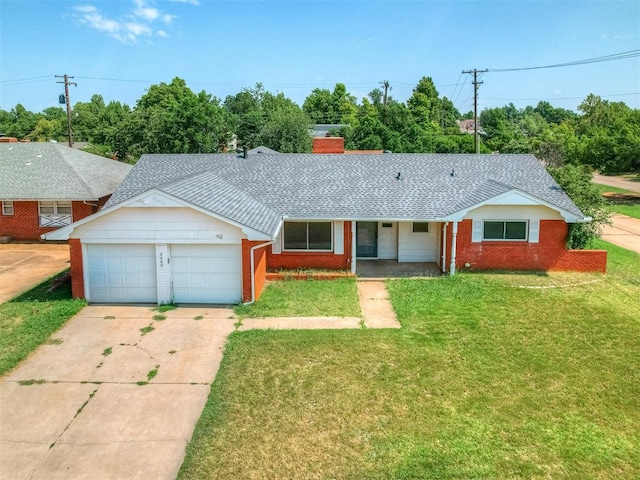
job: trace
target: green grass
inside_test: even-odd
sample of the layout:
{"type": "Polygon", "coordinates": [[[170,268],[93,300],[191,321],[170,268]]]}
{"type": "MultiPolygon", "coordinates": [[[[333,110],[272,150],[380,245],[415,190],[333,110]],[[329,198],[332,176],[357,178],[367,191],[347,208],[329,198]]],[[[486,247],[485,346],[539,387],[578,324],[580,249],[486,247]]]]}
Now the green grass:
{"type": "Polygon", "coordinates": [[[51,335],[59,329],[70,318],[86,305],[85,301],[72,299],[70,285],[63,285],[52,292],[48,292],[51,282],[63,273],[43,283],[22,295],[7,303],[0,304],[0,375],[7,373],[15,367],[39,346],[47,341],[51,335]]]}
{"type": "Polygon", "coordinates": [[[189,446],[178,478],[449,479],[630,479],[640,477],[640,315],[640,255],[600,242],[609,252],[608,275],[531,275],[467,274],[428,280],[393,280],[388,284],[393,303],[403,327],[399,330],[250,331],[232,333],[206,406],[189,446]],[[519,288],[525,286],[556,288],[519,288]]]}
{"type": "Polygon", "coordinates": [[[611,199],[610,200],[611,207],[614,212],[635,218],[640,219],[640,194],[631,191],[599,184],[595,184],[601,193],[613,192],[615,193],[635,195],[638,196],[635,200],[623,200],[619,201],[611,199]]]}
{"type": "Polygon", "coordinates": [[[351,278],[330,280],[311,280],[307,281],[295,280],[286,280],[270,283],[264,291],[258,301],[251,305],[240,305],[235,308],[235,313],[242,318],[273,317],[304,316],[332,316],[355,317],[361,316],[355,279],[351,278]]]}

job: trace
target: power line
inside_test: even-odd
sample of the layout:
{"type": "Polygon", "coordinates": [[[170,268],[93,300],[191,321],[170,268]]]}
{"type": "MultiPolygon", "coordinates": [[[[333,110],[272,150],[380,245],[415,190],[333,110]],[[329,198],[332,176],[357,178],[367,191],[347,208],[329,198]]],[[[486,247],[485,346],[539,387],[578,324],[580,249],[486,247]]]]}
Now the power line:
{"type": "Polygon", "coordinates": [[[32,82],[36,80],[41,80],[45,79],[48,80],[50,79],[50,75],[44,75],[42,76],[34,77],[19,79],[8,80],[4,80],[0,81],[0,84],[6,85],[9,84],[34,83],[32,82]]]}
{"type": "Polygon", "coordinates": [[[549,65],[528,67],[512,68],[488,69],[486,70],[491,73],[504,72],[521,71],[530,70],[543,69],[564,67],[597,63],[620,60],[624,59],[637,57],[640,56],[640,49],[635,50],[586,59],[549,65]]]}

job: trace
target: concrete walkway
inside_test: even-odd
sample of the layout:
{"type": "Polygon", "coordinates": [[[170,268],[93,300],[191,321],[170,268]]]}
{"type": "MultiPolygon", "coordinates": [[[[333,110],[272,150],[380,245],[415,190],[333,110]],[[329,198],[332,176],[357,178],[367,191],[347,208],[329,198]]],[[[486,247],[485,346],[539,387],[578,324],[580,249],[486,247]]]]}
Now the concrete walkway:
{"type": "Polygon", "coordinates": [[[186,446],[204,406],[222,357],[222,349],[228,334],[235,329],[232,310],[211,308],[181,308],[166,313],[166,320],[152,320],[156,313],[148,307],[114,307],[88,306],[54,335],[55,341],[43,345],[14,371],[0,379],[0,479],[115,479],[175,479],[184,457],[186,446]]]}
{"type": "Polygon", "coordinates": [[[618,246],[640,253],[640,220],[620,214],[614,214],[612,217],[612,225],[603,227],[601,238],[618,246]]]}
{"type": "Polygon", "coordinates": [[[287,317],[253,318],[244,319],[238,330],[243,331],[254,329],[331,329],[368,328],[401,328],[390,302],[384,281],[357,281],[359,303],[364,318],[352,317],[287,317]]]}

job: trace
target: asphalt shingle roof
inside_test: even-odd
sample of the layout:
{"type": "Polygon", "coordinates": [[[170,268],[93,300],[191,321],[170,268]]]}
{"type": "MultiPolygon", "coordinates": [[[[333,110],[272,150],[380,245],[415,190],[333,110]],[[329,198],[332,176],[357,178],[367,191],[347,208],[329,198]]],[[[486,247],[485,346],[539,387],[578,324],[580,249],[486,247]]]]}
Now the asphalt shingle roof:
{"type": "Polygon", "coordinates": [[[129,165],[55,143],[35,142],[31,143],[0,143],[0,199],[11,200],[96,200],[114,192],[120,183],[133,168],[129,165]]]}
{"type": "Polygon", "coordinates": [[[232,215],[234,220],[267,233],[275,233],[276,217],[311,219],[433,220],[441,219],[512,189],[517,189],[577,216],[583,215],[533,155],[377,154],[338,154],[330,155],[308,154],[249,155],[246,159],[234,154],[164,155],[143,156],[108,202],[107,207],[115,205],[152,188],[158,188],[223,216],[232,215]]]}

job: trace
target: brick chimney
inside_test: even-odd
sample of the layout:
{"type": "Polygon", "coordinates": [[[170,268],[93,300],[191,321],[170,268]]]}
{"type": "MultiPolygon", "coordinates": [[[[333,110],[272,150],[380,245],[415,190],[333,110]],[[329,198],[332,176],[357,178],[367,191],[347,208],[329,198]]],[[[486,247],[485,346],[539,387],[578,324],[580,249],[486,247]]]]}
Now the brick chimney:
{"type": "Polygon", "coordinates": [[[344,153],[344,138],[340,137],[314,137],[313,140],[312,152],[315,154],[340,154],[344,153]]]}

